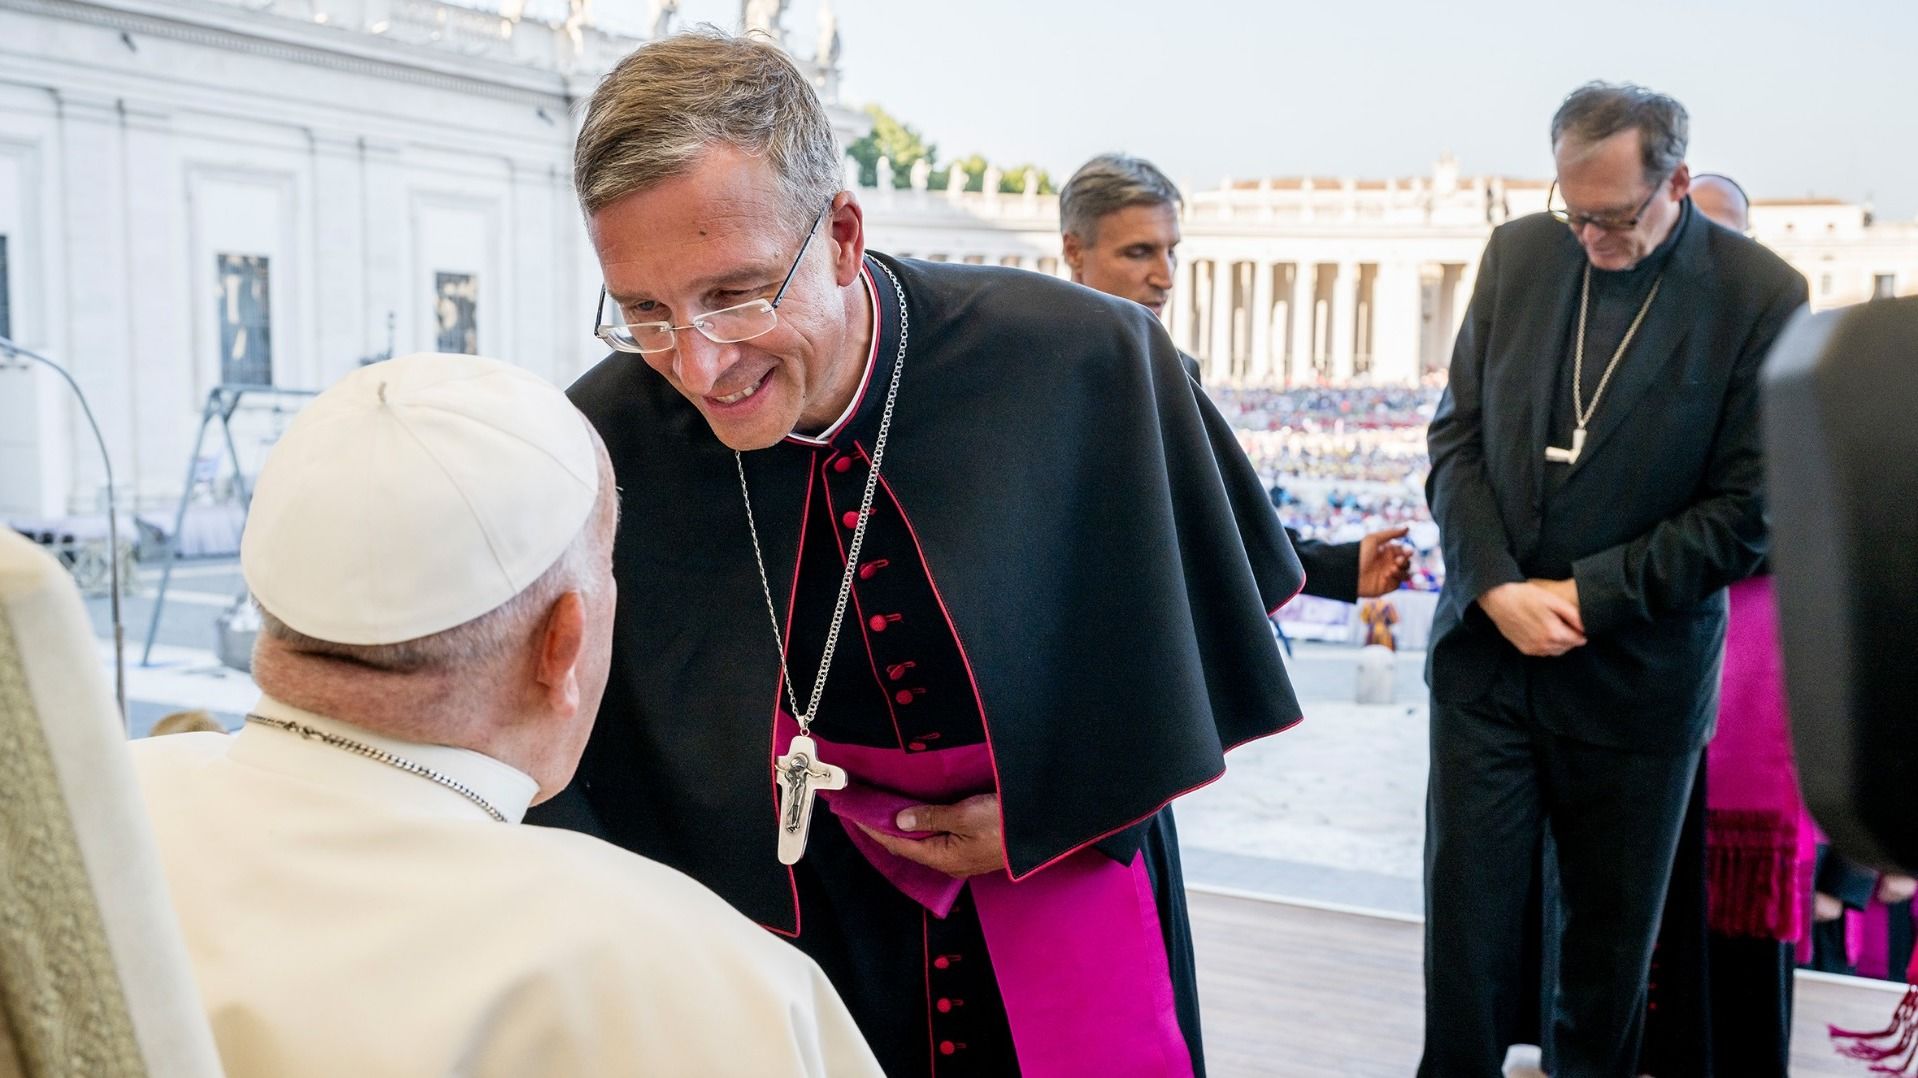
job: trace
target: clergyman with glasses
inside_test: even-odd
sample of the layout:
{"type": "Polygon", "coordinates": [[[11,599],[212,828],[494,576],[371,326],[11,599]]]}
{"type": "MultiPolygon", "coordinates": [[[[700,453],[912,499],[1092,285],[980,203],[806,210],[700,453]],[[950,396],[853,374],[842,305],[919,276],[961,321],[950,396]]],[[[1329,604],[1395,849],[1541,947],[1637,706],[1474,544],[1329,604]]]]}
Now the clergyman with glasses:
{"type": "Polygon", "coordinates": [[[1525,911],[1538,882],[1541,836],[1550,828],[1559,867],[1560,970],[1543,994],[1560,1076],[1635,1076],[1652,948],[1692,779],[1715,715],[1728,586],[1757,570],[1767,549],[1757,408],[1759,366],[1788,317],[1807,300],[1804,278],[1754,241],[1702,221],[1688,199],[1687,113],[1676,100],[1637,86],[1591,83],[1571,92],[1551,121],[1556,176],[1550,211],[1504,224],[1491,235],[1452,358],[1449,384],[1430,426],[1428,494],[1447,566],[1427,663],[1432,694],[1426,854],[1426,1078],[1497,1074],[1508,1045],[1536,1032],[1521,1028],[1538,971],[1524,968],[1525,911]]]}
{"type": "Polygon", "coordinates": [[[647,44],[616,66],[586,106],[575,156],[575,182],[606,287],[580,298],[611,353],[570,391],[606,440],[624,496],[614,567],[622,585],[609,690],[575,784],[542,819],[589,830],[683,870],[818,961],[891,1074],[1193,1074],[1202,1070],[1196,989],[1169,801],[1220,776],[1226,748],[1290,726],[1300,713],[1264,618],[1300,589],[1301,568],[1229,426],[1187,379],[1172,341],[1143,306],[1025,270],[918,262],[870,252],[827,115],[806,78],[770,43],[702,30],[647,44]]]}

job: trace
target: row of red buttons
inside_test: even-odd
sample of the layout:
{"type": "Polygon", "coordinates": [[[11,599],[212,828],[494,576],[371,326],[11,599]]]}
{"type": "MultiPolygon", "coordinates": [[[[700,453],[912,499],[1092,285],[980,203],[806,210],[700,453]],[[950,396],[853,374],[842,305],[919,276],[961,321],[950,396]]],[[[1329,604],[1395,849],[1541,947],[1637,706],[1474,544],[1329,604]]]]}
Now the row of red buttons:
{"type": "MultiPolygon", "coordinates": [[[[883,633],[893,624],[903,620],[901,613],[875,614],[867,618],[867,628],[874,633],[883,633]]],[[[889,559],[879,558],[862,563],[858,571],[859,580],[871,580],[880,570],[890,565],[889,559]]],[[[896,705],[905,706],[912,704],[916,698],[927,691],[924,687],[900,688],[892,696],[896,705]]],[[[916,663],[908,661],[888,665],[888,675],[891,681],[899,681],[916,663]]],[[[857,529],[861,514],[859,510],[848,510],[841,515],[842,526],[849,530],[857,529]]],[[[927,734],[908,743],[907,748],[914,752],[927,751],[926,742],[937,738],[938,734],[927,734]]],[[[840,455],[831,465],[836,472],[845,473],[851,470],[853,457],[840,455]]]]}
{"type": "MultiPolygon", "coordinates": [[[[902,614],[874,614],[865,621],[865,627],[876,633],[884,633],[893,622],[903,620],[902,614]]],[[[859,567],[859,579],[873,579],[878,571],[893,563],[883,558],[875,558],[859,567]]],[[[892,695],[892,702],[903,708],[924,694],[923,686],[918,689],[901,689],[892,695]]],[[[897,662],[886,668],[886,675],[896,682],[906,671],[920,665],[913,662],[897,662]]],[[[840,524],[850,531],[859,525],[859,509],[849,508],[840,515],[840,524]]],[[[852,457],[841,457],[831,463],[833,472],[850,472],[852,468],[852,457]]],[[[927,741],[939,735],[929,735],[904,746],[915,752],[925,752],[927,741]]]]}
{"type": "MultiPolygon", "coordinates": [[[[935,969],[946,970],[962,960],[962,955],[954,953],[940,955],[934,958],[932,965],[935,969]]],[[[955,1008],[964,1006],[963,1000],[955,1000],[948,997],[942,997],[936,1001],[935,1006],[940,1014],[950,1014],[955,1008]]],[[[951,1056],[966,1047],[964,1043],[950,1040],[941,1040],[938,1045],[938,1051],[945,1056],[951,1056]]]]}

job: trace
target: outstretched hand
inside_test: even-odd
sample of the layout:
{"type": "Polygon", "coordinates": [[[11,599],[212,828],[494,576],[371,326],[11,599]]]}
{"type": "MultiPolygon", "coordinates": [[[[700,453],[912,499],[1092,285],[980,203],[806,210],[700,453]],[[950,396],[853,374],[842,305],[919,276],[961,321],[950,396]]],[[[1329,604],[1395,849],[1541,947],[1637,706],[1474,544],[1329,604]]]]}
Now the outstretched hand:
{"type": "Polygon", "coordinates": [[[1360,540],[1358,585],[1357,593],[1360,598],[1376,597],[1395,590],[1409,578],[1412,552],[1408,546],[1396,541],[1408,535],[1408,527],[1401,526],[1368,534],[1360,540]]]}

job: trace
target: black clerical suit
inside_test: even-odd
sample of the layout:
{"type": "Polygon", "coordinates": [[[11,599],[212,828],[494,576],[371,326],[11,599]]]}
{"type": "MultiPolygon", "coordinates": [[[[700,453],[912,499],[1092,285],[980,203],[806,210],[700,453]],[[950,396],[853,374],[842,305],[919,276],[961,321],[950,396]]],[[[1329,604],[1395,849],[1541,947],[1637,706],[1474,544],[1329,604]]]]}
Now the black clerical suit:
{"type": "Polygon", "coordinates": [[[1762,246],[1702,219],[1686,202],[1668,240],[1631,271],[1594,272],[1582,386],[1588,408],[1606,366],[1656,280],[1662,285],[1592,418],[1581,456],[1571,465],[1547,462],[1546,447],[1571,445],[1573,354],[1585,253],[1568,228],[1543,213],[1500,226],[1490,239],[1452,360],[1449,385],[1430,426],[1429,496],[1448,569],[1427,654],[1432,701],[1427,843],[1426,1047],[1423,1077],[1496,1075],[1507,1044],[1524,1040],[1523,924],[1544,825],[1552,829],[1561,883],[1563,928],[1555,1043],[1562,1078],[1635,1074],[1651,945],[1695,768],[1714,715],[1727,607],[1722,588],[1756,570],[1766,547],[1757,407],[1759,367],[1786,318],[1806,300],[1804,279],[1762,246]],[[1475,601],[1491,588],[1531,578],[1575,579],[1587,644],[1557,658],[1525,658],[1507,641],[1475,601]]]}

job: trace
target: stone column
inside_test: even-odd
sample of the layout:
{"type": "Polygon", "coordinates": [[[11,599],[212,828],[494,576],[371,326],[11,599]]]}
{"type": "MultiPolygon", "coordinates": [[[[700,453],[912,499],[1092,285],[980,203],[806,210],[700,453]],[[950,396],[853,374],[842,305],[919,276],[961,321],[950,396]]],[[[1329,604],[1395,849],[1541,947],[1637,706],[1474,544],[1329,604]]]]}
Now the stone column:
{"type": "Polygon", "coordinates": [[[1417,381],[1421,362],[1421,282],[1418,265],[1404,262],[1380,263],[1374,286],[1374,330],[1373,375],[1379,383],[1410,384],[1417,381]]]}
{"type": "MultiPolygon", "coordinates": [[[[131,276],[128,260],[125,181],[128,175],[123,158],[118,105],[112,97],[60,92],[60,166],[64,220],[52,233],[66,244],[67,360],[72,377],[85,390],[116,468],[116,478],[131,492],[133,432],[132,353],[127,340],[131,276]]],[[[84,421],[68,423],[69,443],[57,452],[73,461],[66,510],[97,512],[105,475],[84,421]]],[[[207,294],[203,289],[188,291],[196,300],[207,294]]]]}
{"type": "MultiPolygon", "coordinates": [[[[127,261],[125,345],[110,355],[126,365],[117,394],[133,403],[128,418],[132,467],[116,453],[116,485],[122,508],[132,510],[136,496],[177,495],[189,438],[177,418],[197,414],[201,402],[193,398],[201,386],[194,368],[195,351],[179,347],[192,340],[194,309],[182,309],[177,297],[145,275],[188,264],[171,223],[186,215],[186,199],[169,116],[136,102],[121,105],[121,140],[126,170],[123,248],[127,261]]],[[[212,265],[193,265],[193,285],[212,280],[212,265]]],[[[82,425],[83,458],[91,462],[95,455],[82,425]]],[[[187,294],[200,304],[204,292],[194,287],[187,294]]],[[[69,293],[89,302],[89,292],[69,293]]],[[[103,416],[101,421],[111,441],[113,434],[103,416]]]]}
{"type": "Polygon", "coordinates": [[[1295,382],[1310,380],[1314,356],[1314,332],[1316,317],[1317,264],[1309,261],[1295,262],[1291,309],[1292,331],[1288,381],[1295,382]]]}
{"type": "MultiPolygon", "coordinates": [[[[398,355],[432,347],[436,334],[425,305],[426,286],[410,277],[409,238],[417,234],[406,189],[402,148],[399,143],[364,138],[361,143],[361,167],[366,193],[362,203],[366,254],[363,279],[365,309],[370,313],[365,352],[372,353],[385,349],[388,311],[394,315],[393,344],[398,355]]],[[[595,295],[601,282],[596,263],[589,279],[595,295]]]]}
{"type": "Polygon", "coordinates": [[[1478,264],[1477,258],[1459,267],[1453,299],[1450,329],[1454,340],[1465,315],[1475,283],[1478,264]]]}
{"type": "Polygon", "coordinates": [[[1331,365],[1331,378],[1336,383],[1343,383],[1352,379],[1354,367],[1356,300],[1358,277],[1358,265],[1351,262],[1340,262],[1334,284],[1329,329],[1329,353],[1331,365]]]}
{"type": "Polygon", "coordinates": [[[1274,303],[1274,281],[1275,267],[1269,260],[1262,258],[1255,263],[1250,313],[1251,323],[1251,352],[1247,366],[1247,380],[1249,384],[1263,384],[1270,379],[1272,366],[1272,319],[1274,303]]]}
{"type": "MultiPolygon", "coordinates": [[[[385,311],[369,311],[365,275],[367,233],[351,225],[364,219],[360,178],[363,166],[358,138],[341,131],[313,131],[311,135],[311,176],[314,217],[326,238],[315,243],[311,258],[315,289],[314,327],[316,340],[315,370],[307,372],[274,372],[283,385],[325,387],[351,369],[358,358],[384,347],[385,311]]],[[[510,346],[529,352],[519,341],[510,346]]]]}
{"type": "Polygon", "coordinates": [[[1211,336],[1210,349],[1205,359],[1204,376],[1207,383],[1216,383],[1228,377],[1231,369],[1233,348],[1235,263],[1225,259],[1215,259],[1213,263],[1211,336]]]}

